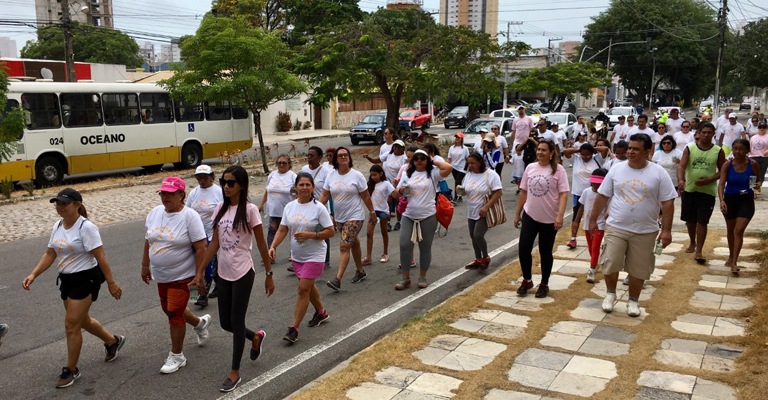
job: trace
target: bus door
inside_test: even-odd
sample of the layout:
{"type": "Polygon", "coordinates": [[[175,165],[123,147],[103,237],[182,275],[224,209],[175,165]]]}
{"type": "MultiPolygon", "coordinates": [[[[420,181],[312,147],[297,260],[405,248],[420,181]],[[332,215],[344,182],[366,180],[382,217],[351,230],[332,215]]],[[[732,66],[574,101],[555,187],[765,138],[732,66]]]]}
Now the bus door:
{"type": "Polygon", "coordinates": [[[167,93],[141,93],[139,97],[140,115],[141,125],[133,126],[131,130],[132,134],[121,147],[126,153],[125,161],[126,167],[149,166],[178,162],[180,158],[180,152],[176,138],[173,111],[173,103],[167,93]]]}
{"type": "Polygon", "coordinates": [[[234,145],[238,148],[244,148],[248,149],[252,147],[255,130],[252,118],[245,109],[239,107],[233,104],[232,106],[233,128],[233,137],[234,145]]]}
{"type": "MultiPolygon", "coordinates": [[[[21,105],[26,111],[27,128],[24,132],[17,157],[26,160],[23,156],[34,157],[47,153],[66,154],[58,96],[54,93],[22,93],[21,98],[21,105]]],[[[19,175],[21,170],[12,171],[12,180],[31,179],[33,170],[32,165],[24,164],[24,176],[19,175]]]]}
{"type": "Polygon", "coordinates": [[[142,162],[148,163],[140,165],[148,165],[163,164],[163,157],[150,157],[146,160],[141,160],[142,150],[150,143],[142,138],[144,128],[141,124],[143,118],[139,106],[139,96],[135,93],[103,93],[102,98],[106,127],[105,134],[109,139],[107,146],[109,157],[110,169],[117,169],[137,167],[142,162]]]}
{"type": "Polygon", "coordinates": [[[232,112],[229,101],[221,102],[204,102],[205,119],[205,123],[195,130],[195,134],[203,142],[203,158],[219,158],[225,152],[230,153],[227,145],[233,141],[233,127],[232,112]]]}
{"type": "Polygon", "coordinates": [[[109,139],[105,134],[105,130],[100,95],[96,93],[61,93],[60,97],[65,151],[70,160],[70,174],[85,173],[109,169],[109,157],[107,153],[107,143],[109,139]]]}

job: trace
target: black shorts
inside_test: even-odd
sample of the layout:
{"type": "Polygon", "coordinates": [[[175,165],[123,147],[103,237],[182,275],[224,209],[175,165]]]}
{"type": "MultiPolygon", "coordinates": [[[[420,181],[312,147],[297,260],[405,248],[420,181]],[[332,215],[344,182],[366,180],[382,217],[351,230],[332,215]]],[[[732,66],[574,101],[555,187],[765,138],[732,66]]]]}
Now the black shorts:
{"type": "Polygon", "coordinates": [[[724,194],[724,200],[727,206],[727,212],[725,216],[726,219],[731,219],[742,218],[751,219],[755,214],[754,196],[751,192],[747,194],[724,194]]]}
{"type": "Polygon", "coordinates": [[[452,175],[454,179],[456,185],[461,185],[466,174],[463,172],[458,171],[454,169],[452,171],[452,175]]]}
{"type": "Polygon", "coordinates": [[[715,196],[699,192],[681,192],[681,220],[687,222],[696,223],[706,225],[709,223],[715,204],[715,196]]]}
{"type": "Polygon", "coordinates": [[[81,300],[87,298],[90,294],[93,302],[97,301],[100,288],[103,278],[100,268],[98,267],[87,270],[69,274],[59,274],[59,286],[62,301],[68,299],[81,300]]]}

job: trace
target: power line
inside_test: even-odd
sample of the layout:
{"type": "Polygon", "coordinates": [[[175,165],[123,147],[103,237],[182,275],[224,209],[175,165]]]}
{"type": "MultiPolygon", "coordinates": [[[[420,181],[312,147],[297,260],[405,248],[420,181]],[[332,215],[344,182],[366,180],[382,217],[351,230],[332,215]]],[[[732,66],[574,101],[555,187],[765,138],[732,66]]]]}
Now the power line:
{"type": "Polygon", "coordinates": [[[719,33],[707,38],[701,39],[691,39],[676,35],[660,27],[653,22],[649,19],[643,14],[637,11],[633,8],[624,0],[619,0],[622,4],[633,12],[641,17],[649,23],[658,29],[678,39],[686,41],[697,42],[710,40],[718,36],[719,33]]]}

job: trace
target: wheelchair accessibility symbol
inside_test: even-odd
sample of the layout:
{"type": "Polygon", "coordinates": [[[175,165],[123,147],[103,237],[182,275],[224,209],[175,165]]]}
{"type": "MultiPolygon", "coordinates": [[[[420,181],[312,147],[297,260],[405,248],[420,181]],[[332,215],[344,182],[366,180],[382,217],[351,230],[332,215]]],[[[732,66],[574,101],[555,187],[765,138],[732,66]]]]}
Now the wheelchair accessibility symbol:
{"type": "Polygon", "coordinates": [[[188,126],[188,132],[195,132],[195,128],[194,123],[189,123],[188,126]]]}

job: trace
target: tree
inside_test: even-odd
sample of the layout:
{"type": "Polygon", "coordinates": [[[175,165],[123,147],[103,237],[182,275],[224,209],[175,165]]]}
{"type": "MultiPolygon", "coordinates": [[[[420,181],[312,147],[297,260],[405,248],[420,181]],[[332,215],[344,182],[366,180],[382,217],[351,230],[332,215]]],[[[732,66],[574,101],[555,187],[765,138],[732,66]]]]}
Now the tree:
{"type": "Polygon", "coordinates": [[[282,31],[287,27],[287,23],[285,9],[285,4],[288,0],[214,0],[212,4],[212,12],[214,16],[231,17],[243,17],[252,28],[261,28],[267,31],[282,31]]]}
{"type": "Polygon", "coordinates": [[[455,88],[461,84],[487,83],[487,75],[498,78],[497,61],[489,56],[498,54],[498,46],[488,35],[473,33],[466,29],[438,26],[430,14],[421,10],[391,10],[382,8],[364,17],[361,23],[353,22],[320,31],[301,48],[294,64],[295,70],[307,78],[314,88],[311,98],[312,103],[324,105],[335,97],[345,100],[352,98],[364,98],[375,92],[382,93],[387,107],[387,126],[393,129],[398,128],[399,108],[404,99],[414,99],[431,94],[443,93],[441,87],[455,88]],[[448,67],[457,69],[458,73],[452,73],[448,67]],[[483,35],[488,42],[480,44],[483,35]]]}
{"type": "MultiPolygon", "coordinates": [[[[139,55],[139,46],[132,38],[118,30],[81,24],[73,22],[72,32],[73,38],[73,48],[75,61],[96,63],[115,64],[123,64],[130,68],[140,67],[144,62],[143,58],[139,55]]],[[[64,60],[64,37],[61,27],[56,25],[48,25],[37,29],[37,41],[27,43],[21,51],[21,57],[26,58],[54,60],[64,60]]]]}
{"type": "MultiPolygon", "coordinates": [[[[706,3],[689,0],[618,0],[612,2],[609,9],[601,13],[587,26],[583,44],[597,52],[609,46],[611,38],[614,43],[651,39],[651,48],[656,48],[656,79],[653,83],[654,91],[663,80],[680,88],[686,105],[691,105],[693,98],[704,95],[711,91],[718,52],[718,26],[715,12],[706,3]]],[[[621,77],[624,86],[636,93],[635,99],[641,99],[648,95],[653,66],[651,50],[645,44],[613,45],[611,52],[612,72],[621,77]]],[[[608,54],[607,50],[594,57],[596,61],[606,64],[608,54]]]]}
{"type": "Polygon", "coordinates": [[[16,151],[16,143],[23,132],[26,123],[24,112],[20,106],[15,109],[6,109],[8,88],[9,83],[8,78],[8,73],[6,72],[5,63],[0,62],[0,164],[9,159],[16,151]]]}
{"type": "Polygon", "coordinates": [[[318,28],[322,28],[339,26],[353,22],[359,22],[363,20],[364,12],[359,8],[358,0],[285,0],[286,20],[292,25],[287,36],[288,43],[292,46],[303,44],[317,33],[318,28]]]}
{"type": "Polygon", "coordinates": [[[563,62],[541,68],[523,71],[517,74],[518,79],[510,84],[512,90],[526,92],[547,91],[551,99],[552,108],[559,111],[567,97],[577,93],[588,96],[591,89],[603,85],[609,85],[611,80],[609,71],[602,68],[599,63],[573,62],[563,62]]]}
{"type": "Polygon", "coordinates": [[[260,145],[262,162],[265,173],[269,173],[261,127],[261,113],[274,103],[297,95],[306,91],[306,85],[290,72],[287,68],[291,56],[291,51],[275,32],[268,32],[264,29],[251,27],[244,17],[225,18],[208,15],[203,20],[195,35],[182,43],[182,52],[186,58],[186,66],[178,69],[172,78],[159,82],[163,86],[176,98],[183,96],[192,101],[231,101],[236,105],[252,112],[255,131],[260,145]]]}
{"type": "Polygon", "coordinates": [[[768,56],[768,42],[765,41],[768,36],[768,19],[761,19],[761,20],[748,23],[744,28],[743,33],[736,36],[734,45],[727,49],[732,53],[735,67],[733,71],[740,77],[739,80],[747,86],[751,86],[761,88],[768,87],[768,69],[765,65],[765,61],[768,56]]]}

